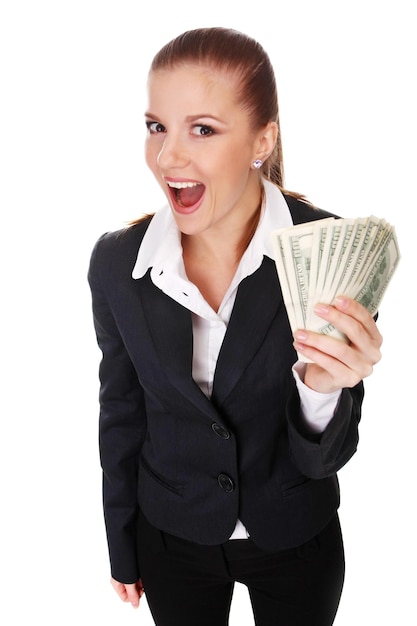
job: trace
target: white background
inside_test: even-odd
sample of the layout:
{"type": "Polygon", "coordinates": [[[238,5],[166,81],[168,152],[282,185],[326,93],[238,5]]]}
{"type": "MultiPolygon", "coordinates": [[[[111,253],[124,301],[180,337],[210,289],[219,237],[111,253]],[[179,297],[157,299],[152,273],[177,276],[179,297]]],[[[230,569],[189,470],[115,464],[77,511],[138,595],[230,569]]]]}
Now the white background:
{"type": "MultiPolygon", "coordinates": [[[[395,224],[403,258],[381,305],[379,326],[385,337],[383,358],[368,381],[358,453],[339,474],[342,490],[341,516],[347,555],[347,578],[336,625],[417,624],[415,601],[415,457],[416,409],[413,394],[416,346],[415,331],[416,160],[415,27],[411,1],[288,1],[228,3],[223,0],[154,3],[117,0],[3,0],[0,6],[0,120],[1,266],[1,360],[0,521],[1,623],[9,626],[29,624],[36,618],[44,624],[153,624],[145,600],[138,612],[120,602],[110,587],[101,505],[97,436],[98,352],[93,331],[86,275],[91,248],[100,234],[165,202],[143,161],[144,90],[148,65],[155,52],[168,40],[189,28],[218,25],[241,29],[259,40],[269,53],[277,72],[287,187],[304,193],[318,206],[351,218],[374,214],[395,224]]],[[[230,624],[244,626],[253,625],[245,588],[236,588],[230,624]]]]}

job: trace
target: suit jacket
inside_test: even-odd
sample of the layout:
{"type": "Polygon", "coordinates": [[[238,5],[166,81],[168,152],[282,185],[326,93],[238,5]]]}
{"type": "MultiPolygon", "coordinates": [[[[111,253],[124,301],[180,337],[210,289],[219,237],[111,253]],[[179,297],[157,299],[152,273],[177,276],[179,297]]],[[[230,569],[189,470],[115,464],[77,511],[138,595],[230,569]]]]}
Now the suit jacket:
{"type": "MultiPolygon", "coordinates": [[[[154,286],[148,273],[138,281],[131,277],[139,247],[151,217],[131,227],[103,235],[94,247],[89,272],[96,336],[103,355],[100,366],[100,450],[103,473],[103,499],[112,575],[126,584],[139,578],[135,536],[139,508],[152,524],[163,531],[203,544],[221,544],[229,539],[238,518],[242,520],[255,544],[269,552],[297,546],[313,537],[329,522],[339,506],[339,489],[336,473],[356,451],[363,385],[343,390],[335,415],[322,435],[311,435],[300,418],[299,399],[291,370],[296,354],[274,262],[265,256],[260,268],[241,282],[216,368],[210,401],[191,378],[193,345],[191,313],[154,286]]],[[[327,217],[328,213],[286,196],[294,224],[327,217]]]]}

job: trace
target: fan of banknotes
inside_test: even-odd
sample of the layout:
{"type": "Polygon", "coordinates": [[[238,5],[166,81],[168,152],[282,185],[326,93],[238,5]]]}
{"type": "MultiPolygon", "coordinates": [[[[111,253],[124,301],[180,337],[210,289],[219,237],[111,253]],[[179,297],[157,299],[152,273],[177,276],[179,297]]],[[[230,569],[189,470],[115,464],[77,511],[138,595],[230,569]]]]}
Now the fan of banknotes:
{"type": "Polygon", "coordinates": [[[292,330],[303,328],[334,336],[342,340],[347,340],[336,328],[314,314],[314,304],[321,303],[332,304],[337,295],[346,295],[360,302],[374,316],[384,293],[399,262],[400,256],[397,239],[394,227],[385,221],[374,216],[365,218],[349,219],[327,218],[273,231],[272,238],[276,265],[289,320],[292,330]]]}

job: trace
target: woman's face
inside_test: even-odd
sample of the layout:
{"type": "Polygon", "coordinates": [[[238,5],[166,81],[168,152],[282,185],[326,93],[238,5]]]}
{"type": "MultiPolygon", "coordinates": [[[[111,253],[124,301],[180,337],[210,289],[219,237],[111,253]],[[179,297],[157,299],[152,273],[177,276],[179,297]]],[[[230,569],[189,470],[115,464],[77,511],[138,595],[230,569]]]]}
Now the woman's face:
{"type": "Polygon", "coordinates": [[[148,130],[146,142],[146,162],[165,193],[177,224],[182,233],[190,235],[200,234],[212,228],[214,232],[227,232],[246,223],[260,203],[260,188],[258,172],[254,171],[251,166],[254,159],[258,158],[257,150],[260,144],[260,134],[251,129],[248,113],[236,102],[236,85],[232,78],[226,73],[195,65],[187,65],[173,69],[151,72],[148,87],[149,96],[146,120],[148,130]]]}

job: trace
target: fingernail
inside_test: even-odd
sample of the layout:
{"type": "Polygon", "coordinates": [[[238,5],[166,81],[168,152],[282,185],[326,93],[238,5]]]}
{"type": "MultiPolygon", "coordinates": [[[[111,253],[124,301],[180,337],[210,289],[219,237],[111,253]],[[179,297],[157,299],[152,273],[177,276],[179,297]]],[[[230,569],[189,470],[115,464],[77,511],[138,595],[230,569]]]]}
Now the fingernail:
{"type": "Polygon", "coordinates": [[[335,304],[340,308],[346,308],[348,304],[348,302],[346,298],[339,296],[335,298],[335,304]]]}
{"type": "Polygon", "coordinates": [[[319,315],[326,315],[329,311],[329,306],[328,306],[324,304],[318,304],[314,306],[314,312],[319,315]]]}
{"type": "Polygon", "coordinates": [[[301,341],[305,341],[307,338],[307,334],[305,331],[299,330],[295,332],[294,336],[296,340],[301,341]]]}

